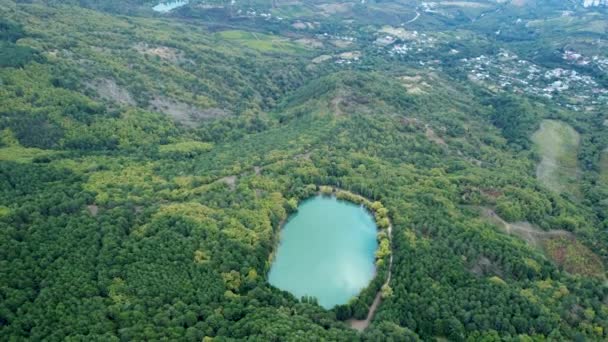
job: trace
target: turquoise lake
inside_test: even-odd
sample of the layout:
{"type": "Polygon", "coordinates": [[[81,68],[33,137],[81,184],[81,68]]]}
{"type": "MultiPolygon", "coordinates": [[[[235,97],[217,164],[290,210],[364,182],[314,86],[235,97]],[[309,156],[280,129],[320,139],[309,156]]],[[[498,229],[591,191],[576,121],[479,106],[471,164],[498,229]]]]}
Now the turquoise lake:
{"type": "Polygon", "coordinates": [[[367,286],[375,274],[375,252],[377,248],[377,229],[374,219],[366,209],[359,205],[329,197],[318,196],[301,203],[297,212],[287,221],[281,232],[281,240],[269,274],[269,282],[276,287],[290,292],[299,299],[304,295],[316,297],[320,305],[328,309],[340,304],[345,304],[367,286]]]}

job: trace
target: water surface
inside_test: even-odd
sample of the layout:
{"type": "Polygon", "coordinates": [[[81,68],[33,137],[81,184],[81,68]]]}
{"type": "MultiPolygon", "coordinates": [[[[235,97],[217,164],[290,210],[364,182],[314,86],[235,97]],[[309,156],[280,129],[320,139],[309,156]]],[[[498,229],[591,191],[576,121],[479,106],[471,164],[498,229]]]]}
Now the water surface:
{"type": "Polygon", "coordinates": [[[269,274],[269,283],[277,287],[290,292],[299,298],[305,295],[316,297],[320,305],[326,308],[331,308],[339,304],[344,304],[368,285],[375,273],[374,256],[377,246],[377,230],[373,217],[362,206],[328,197],[317,196],[302,203],[299,207],[297,213],[292,216],[283,228],[281,234],[281,241],[269,274]]]}

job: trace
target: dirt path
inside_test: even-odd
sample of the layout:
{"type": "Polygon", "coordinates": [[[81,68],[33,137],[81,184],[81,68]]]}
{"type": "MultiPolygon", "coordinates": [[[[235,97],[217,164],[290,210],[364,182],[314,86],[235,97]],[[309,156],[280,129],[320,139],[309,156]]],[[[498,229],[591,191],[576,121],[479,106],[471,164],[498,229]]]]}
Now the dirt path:
{"type": "Polygon", "coordinates": [[[547,238],[563,236],[564,237],[573,237],[572,233],[564,230],[556,230],[544,231],[534,226],[528,222],[522,222],[508,223],[495,213],[495,211],[489,208],[481,208],[483,216],[499,226],[503,231],[510,235],[516,235],[523,239],[529,244],[536,247],[541,247],[541,242],[547,238]]]}
{"type": "MultiPolygon", "coordinates": [[[[347,321],[350,327],[360,332],[364,330],[369,326],[374,315],[382,300],[381,294],[381,290],[379,290],[375,297],[373,302],[369,309],[367,316],[364,320],[351,319],[347,321]]],[[[393,261],[393,254],[391,253],[389,260],[389,266],[387,278],[383,285],[389,285],[391,278],[391,273],[393,261]]],[[[389,239],[390,241],[392,238],[392,225],[390,225],[387,230],[388,231],[389,239]]]]}
{"type": "Polygon", "coordinates": [[[406,22],[406,24],[412,23],[416,21],[420,16],[420,14],[417,10],[416,12],[416,16],[412,19],[406,22]]]}
{"type": "Polygon", "coordinates": [[[508,223],[498,216],[492,209],[483,207],[478,207],[481,212],[481,216],[490,222],[498,226],[500,230],[510,235],[514,235],[522,239],[530,246],[539,250],[551,261],[557,266],[571,274],[596,277],[600,279],[606,279],[605,269],[600,257],[582,243],[578,241],[573,233],[565,230],[554,230],[544,231],[537,227],[527,222],[508,223]]]}

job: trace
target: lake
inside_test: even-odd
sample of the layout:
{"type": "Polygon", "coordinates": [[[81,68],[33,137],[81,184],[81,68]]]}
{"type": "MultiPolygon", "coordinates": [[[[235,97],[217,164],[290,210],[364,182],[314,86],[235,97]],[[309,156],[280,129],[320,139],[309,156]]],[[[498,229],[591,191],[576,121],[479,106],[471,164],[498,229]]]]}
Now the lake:
{"type": "Polygon", "coordinates": [[[189,0],[176,0],[178,1],[173,1],[161,2],[155,6],[153,8],[154,11],[161,12],[168,12],[174,9],[182,6],[187,4],[189,0]]]}
{"type": "Polygon", "coordinates": [[[377,228],[373,217],[364,207],[348,202],[340,201],[333,197],[317,196],[302,203],[295,214],[287,221],[281,232],[281,240],[269,274],[269,283],[300,298],[305,295],[316,297],[320,305],[328,309],[340,304],[345,304],[369,284],[375,274],[375,252],[377,248],[377,228]]]}

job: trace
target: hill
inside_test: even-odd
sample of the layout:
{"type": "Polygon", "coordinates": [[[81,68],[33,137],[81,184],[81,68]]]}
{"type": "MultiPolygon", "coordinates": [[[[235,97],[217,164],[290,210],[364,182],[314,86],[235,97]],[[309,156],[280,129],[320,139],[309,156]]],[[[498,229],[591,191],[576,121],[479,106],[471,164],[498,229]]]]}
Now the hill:
{"type": "Polygon", "coordinates": [[[486,1],[427,3],[404,1],[349,3],[318,1],[223,3],[195,1],[165,14],[153,13],[150,2],[77,2],[57,1],[24,3],[0,0],[0,126],[0,338],[8,340],[312,340],[374,341],[391,340],[604,340],[608,333],[608,293],[605,269],[608,256],[605,167],[607,101],[603,19],[606,13],[568,2],[498,3],[486,1]],[[266,278],[282,224],[303,200],[328,187],[339,188],[383,204],[392,227],[390,244],[380,255],[375,280],[349,303],[327,311],[308,298],[297,298],[268,284],[266,278]],[[378,292],[383,295],[369,326],[362,333],[348,326],[349,319],[364,319],[378,292]],[[546,123],[557,123],[578,139],[560,150],[546,123]],[[547,180],[537,169],[560,168],[542,158],[550,155],[572,167],[547,180]],[[510,22],[524,21],[520,30],[510,22]],[[562,17],[564,9],[577,14],[562,17]],[[573,177],[577,184],[561,184],[573,177]],[[383,288],[390,267],[390,282],[383,288]]]}

